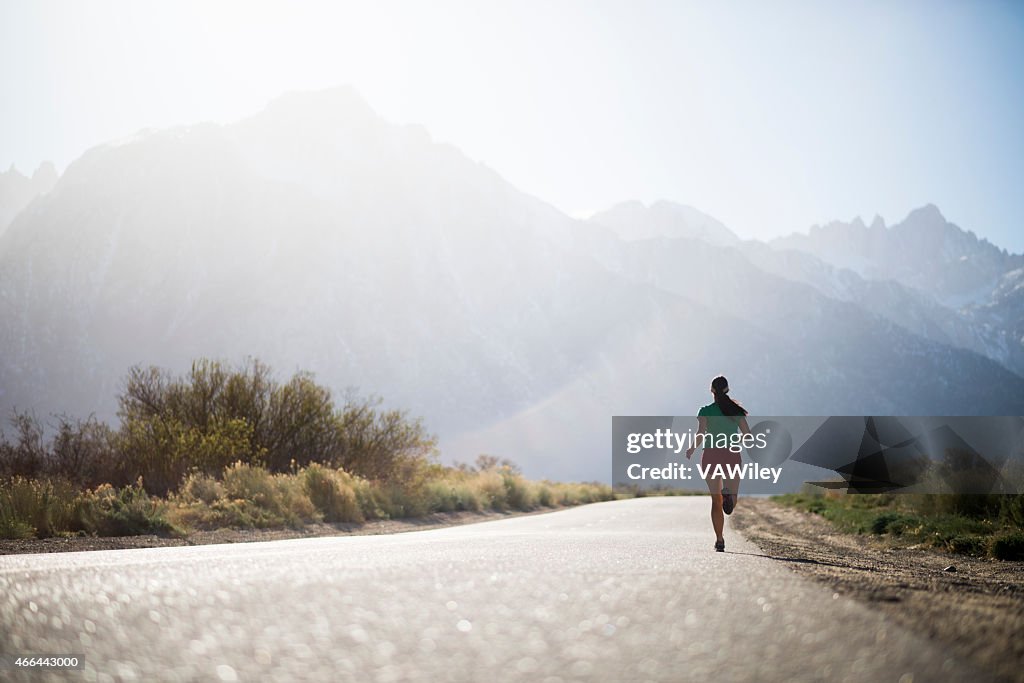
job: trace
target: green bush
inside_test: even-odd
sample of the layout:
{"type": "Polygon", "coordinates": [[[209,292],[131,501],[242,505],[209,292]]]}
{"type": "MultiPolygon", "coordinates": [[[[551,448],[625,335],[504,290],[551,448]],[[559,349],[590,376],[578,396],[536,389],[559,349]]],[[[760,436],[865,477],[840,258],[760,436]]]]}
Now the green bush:
{"type": "Polygon", "coordinates": [[[14,516],[7,515],[0,511],[0,538],[5,539],[27,539],[35,537],[35,528],[29,523],[14,516]]]}
{"type": "Polygon", "coordinates": [[[424,485],[424,491],[430,511],[435,512],[470,511],[480,511],[484,506],[479,493],[474,487],[472,476],[468,477],[463,473],[456,472],[440,474],[437,478],[428,480],[424,485]]]}
{"type": "Polygon", "coordinates": [[[483,506],[478,495],[469,482],[461,479],[457,479],[450,482],[451,494],[454,500],[454,510],[459,511],[480,511],[483,506]]]}
{"type": "Polygon", "coordinates": [[[14,539],[31,538],[36,536],[36,527],[34,523],[46,515],[45,506],[41,499],[38,489],[38,482],[18,476],[0,483],[0,538],[14,539]]]}
{"type": "Polygon", "coordinates": [[[978,556],[984,555],[988,544],[984,538],[978,536],[964,535],[954,535],[946,541],[945,546],[948,551],[959,554],[978,556]]]}
{"type": "Polygon", "coordinates": [[[1020,531],[1008,531],[992,538],[989,545],[988,552],[991,557],[1002,560],[1024,560],[1024,532],[1020,531]]]}
{"type": "Polygon", "coordinates": [[[550,485],[545,482],[541,482],[537,487],[537,502],[539,506],[546,507],[552,507],[555,505],[553,492],[550,485]]]}
{"type": "Polygon", "coordinates": [[[81,422],[59,416],[55,436],[47,443],[41,423],[30,413],[16,413],[12,419],[17,438],[12,444],[0,433],[0,536],[17,538],[75,532],[111,535],[178,532],[180,528],[258,527],[299,526],[311,521],[350,522],[420,516],[433,512],[533,509],[614,499],[611,488],[597,484],[566,484],[525,480],[513,462],[482,454],[474,466],[444,467],[436,463],[435,442],[420,423],[400,411],[380,409],[380,399],[348,396],[343,406],[336,406],[329,391],[301,372],[282,385],[273,379],[267,366],[253,360],[234,370],[216,361],[198,360],[186,376],[177,377],[157,368],[131,368],[119,401],[120,428],[115,431],[92,418],[81,422]]]}
{"type": "Polygon", "coordinates": [[[149,497],[142,485],[142,481],[132,485],[118,489],[106,484],[81,494],[75,501],[76,526],[86,531],[102,536],[122,536],[148,534],[180,534],[179,530],[166,516],[167,504],[163,501],[149,497]]]}
{"type": "Polygon", "coordinates": [[[920,526],[921,522],[918,518],[897,512],[885,512],[876,516],[871,524],[871,532],[875,534],[883,534],[888,533],[896,535],[900,535],[909,529],[920,526]]]}
{"type": "Polygon", "coordinates": [[[0,538],[15,538],[48,537],[74,526],[75,510],[74,503],[76,494],[70,483],[60,480],[37,480],[18,476],[0,482],[0,538]]]}
{"type": "Polygon", "coordinates": [[[275,510],[279,508],[277,492],[272,474],[265,469],[241,462],[236,462],[224,470],[222,481],[227,497],[249,501],[262,508],[275,510]]]}
{"type": "Polygon", "coordinates": [[[422,494],[426,502],[426,507],[429,512],[451,512],[455,510],[455,497],[451,486],[448,482],[439,479],[429,481],[423,484],[422,490],[422,494]]]}
{"type": "Polygon", "coordinates": [[[179,492],[171,496],[169,517],[177,524],[194,528],[238,527],[243,528],[268,528],[300,525],[308,521],[359,522],[372,519],[391,519],[417,517],[433,512],[496,510],[531,510],[540,505],[571,505],[615,498],[611,488],[597,484],[533,483],[505,469],[471,471],[434,465],[416,468],[407,482],[368,480],[340,470],[313,464],[293,474],[274,474],[263,468],[239,462],[225,469],[220,480],[194,472],[187,477],[179,492]]]}
{"type": "Polygon", "coordinates": [[[827,507],[824,500],[820,498],[809,500],[805,508],[810,512],[817,514],[823,514],[827,507]]]}
{"type": "Polygon", "coordinates": [[[978,519],[991,519],[999,516],[1002,500],[1006,496],[990,494],[939,493],[937,494],[920,494],[908,496],[907,500],[915,509],[926,515],[953,515],[978,519]]]}
{"type": "Polygon", "coordinates": [[[1019,495],[942,494],[872,495],[829,495],[813,497],[806,494],[785,494],[773,497],[776,502],[804,509],[821,510],[822,515],[843,530],[859,533],[889,534],[955,553],[978,556],[987,554],[998,559],[1009,559],[1017,556],[1024,537],[1019,521],[1021,499],[1019,495]]]}
{"type": "Polygon", "coordinates": [[[176,533],[177,529],[165,518],[166,504],[147,495],[140,483],[119,489],[106,484],[91,490],[79,492],[68,482],[60,480],[34,480],[15,478],[4,483],[0,492],[0,537],[13,538],[48,537],[61,533],[84,532],[106,536],[131,535],[150,533],[176,533]]]}
{"type": "Polygon", "coordinates": [[[483,507],[499,511],[505,511],[508,507],[506,498],[507,492],[503,477],[493,469],[479,473],[474,482],[474,487],[477,491],[483,507]]]}
{"type": "Polygon", "coordinates": [[[217,474],[230,464],[243,458],[249,461],[258,461],[262,451],[254,450],[251,443],[253,429],[246,421],[235,418],[212,422],[203,429],[188,425],[173,417],[148,416],[124,422],[120,431],[115,438],[122,462],[122,482],[126,479],[133,481],[142,476],[150,492],[163,495],[178,488],[189,471],[197,471],[207,474],[217,474]]]}
{"type": "Polygon", "coordinates": [[[365,519],[391,519],[387,510],[389,503],[383,491],[371,481],[360,477],[353,477],[351,483],[359,508],[365,519]]]}
{"type": "Polygon", "coordinates": [[[317,521],[316,510],[298,477],[285,474],[272,474],[263,468],[238,462],[225,469],[222,482],[226,497],[231,504],[226,507],[235,518],[235,525],[265,528],[279,526],[297,527],[307,522],[317,521]]]}
{"type": "MultiPolygon", "coordinates": [[[[15,438],[11,442],[0,432],[0,478],[65,479],[80,488],[93,488],[105,483],[117,488],[133,485],[141,476],[148,493],[163,496],[178,491],[191,471],[217,478],[234,461],[266,468],[273,473],[294,472],[315,462],[368,479],[397,483],[407,489],[405,496],[379,496],[374,507],[390,507],[405,515],[423,508],[421,473],[435,457],[435,439],[426,432],[421,422],[397,410],[382,409],[380,398],[362,399],[350,393],[339,407],[328,390],[307,373],[297,373],[285,383],[276,382],[267,366],[253,359],[234,369],[214,360],[195,360],[189,373],[179,378],[158,368],[131,367],[118,400],[121,425],[116,431],[91,417],[84,421],[58,416],[54,438],[47,441],[43,424],[31,413],[17,412],[11,417],[15,438]]],[[[33,526],[37,533],[45,533],[46,526],[33,526]]]]}
{"type": "Polygon", "coordinates": [[[330,469],[313,463],[301,473],[306,493],[313,504],[322,514],[325,522],[351,522],[362,523],[365,519],[355,492],[350,482],[351,478],[342,471],[330,469]]]}
{"type": "Polygon", "coordinates": [[[569,505],[586,504],[614,499],[614,492],[607,485],[595,483],[560,483],[552,485],[555,486],[556,497],[562,505],[569,505]]]}
{"type": "Polygon", "coordinates": [[[1021,494],[1001,495],[1000,515],[1001,519],[1013,526],[1024,528],[1024,495],[1021,494]]]}
{"type": "Polygon", "coordinates": [[[509,507],[514,510],[527,511],[534,509],[537,504],[536,492],[531,482],[524,480],[521,476],[505,469],[502,473],[503,482],[505,489],[505,499],[509,507]]]}
{"type": "Polygon", "coordinates": [[[182,497],[192,502],[200,502],[207,505],[211,505],[225,496],[225,491],[221,482],[212,476],[193,471],[187,477],[181,488],[182,497]]]}
{"type": "Polygon", "coordinates": [[[434,453],[435,439],[426,433],[422,423],[397,410],[380,410],[380,399],[348,396],[343,406],[337,407],[328,388],[317,384],[309,373],[298,373],[282,385],[275,380],[268,366],[252,359],[234,370],[219,362],[203,359],[195,361],[186,377],[175,377],[160,368],[131,368],[119,401],[123,432],[120,444],[130,464],[128,476],[141,474],[152,492],[174,491],[190,468],[212,475],[233,461],[264,466],[276,474],[318,463],[372,479],[401,479],[405,468],[427,461],[434,453]]]}
{"type": "Polygon", "coordinates": [[[431,512],[431,502],[426,482],[404,483],[397,481],[379,481],[374,483],[379,487],[384,510],[388,518],[395,519],[421,517],[431,512]]]}
{"type": "Polygon", "coordinates": [[[318,521],[322,518],[304,489],[302,478],[296,475],[272,474],[264,468],[237,462],[223,470],[221,482],[200,473],[190,474],[179,492],[170,497],[171,518],[183,526],[200,529],[233,528],[263,528],[298,527],[308,522],[318,521]]]}

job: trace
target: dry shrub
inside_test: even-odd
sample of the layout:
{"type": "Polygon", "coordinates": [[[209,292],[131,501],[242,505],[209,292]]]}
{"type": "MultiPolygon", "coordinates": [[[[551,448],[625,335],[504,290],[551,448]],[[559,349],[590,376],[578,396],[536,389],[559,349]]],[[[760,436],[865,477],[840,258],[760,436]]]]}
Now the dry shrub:
{"type": "Polygon", "coordinates": [[[172,518],[184,525],[194,528],[261,528],[300,527],[308,522],[320,521],[322,517],[306,492],[299,476],[286,474],[272,474],[264,468],[239,462],[224,469],[221,482],[196,473],[189,477],[178,494],[171,497],[173,507],[172,518]]]}
{"type": "Polygon", "coordinates": [[[352,484],[352,477],[343,471],[329,468],[316,464],[312,464],[300,473],[306,493],[313,504],[323,516],[325,522],[349,522],[362,523],[365,519],[352,484]]]}
{"type": "Polygon", "coordinates": [[[39,480],[16,476],[0,482],[0,538],[16,538],[49,537],[74,525],[76,493],[69,483],[59,480],[39,480]]]}

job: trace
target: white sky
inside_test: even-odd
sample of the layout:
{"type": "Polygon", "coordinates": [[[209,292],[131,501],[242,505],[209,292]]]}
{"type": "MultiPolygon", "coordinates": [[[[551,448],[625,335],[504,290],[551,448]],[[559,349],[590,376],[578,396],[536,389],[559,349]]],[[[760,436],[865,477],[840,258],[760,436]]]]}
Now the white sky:
{"type": "Polygon", "coordinates": [[[935,202],[950,220],[1014,251],[1024,251],[1024,87],[1024,5],[994,2],[729,3],[524,1],[486,2],[33,2],[0,1],[0,164],[29,171],[46,158],[62,169],[89,146],[148,127],[242,118],[285,91],[352,84],[385,119],[422,124],[439,140],[453,143],[521,188],[576,216],[627,199],[680,201],[709,212],[746,237],[767,237],[837,218],[884,216],[891,224],[922,203],[935,202]]]}

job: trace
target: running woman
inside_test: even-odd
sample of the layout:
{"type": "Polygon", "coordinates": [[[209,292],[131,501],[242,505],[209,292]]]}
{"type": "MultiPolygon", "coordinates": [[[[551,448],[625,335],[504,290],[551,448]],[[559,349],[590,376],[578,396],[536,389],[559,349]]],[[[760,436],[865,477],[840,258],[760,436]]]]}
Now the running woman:
{"type": "MultiPolygon", "coordinates": [[[[699,425],[697,435],[708,434],[709,443],[716,443],[720,435],[725,435],[728,440],[739,430],[748,435],[750,431],[745,418],[749,412],[730,397],[728,381],[724,376],[718,376],[711,382],[712,403],[700,408],[698,415],[699,425]]],[[[725,544],[723,533],[724,525],[724,515],[732,513],[738,499],[739,479],[726,479],[722,477],[710,477],[706,481],[711,494],[711,519],[716,536],[715,551],[724,552],[725,544]]],[[[741,454],[726,448],[704,448],[701,463],[705,468],[720,465],[741,465],[741,454]]],[[[692,457],[696,446],[691,446],[686,453],[687,460],[692,457]]]]}

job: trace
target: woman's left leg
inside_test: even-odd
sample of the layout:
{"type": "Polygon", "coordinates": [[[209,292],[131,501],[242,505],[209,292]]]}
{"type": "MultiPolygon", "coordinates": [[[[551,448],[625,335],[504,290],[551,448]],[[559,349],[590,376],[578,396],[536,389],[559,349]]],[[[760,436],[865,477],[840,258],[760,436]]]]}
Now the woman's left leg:
{"type": "Polygon", "coordinates": [[[724,517],[722,489],[723,485],[723,480],[718,478],[714,478],[706,480],[711,496],[711,517],[712,523],[716,536],[716,541],[724,541],[723,530],[724,532],[724,517]]]}
{"type": "Polygon", "coordinates": [[[727,514],[731,514],[737,503],[740,485],[740,478],[726,479],[722,487],[723,494],[723,506],[727,514]]]}

